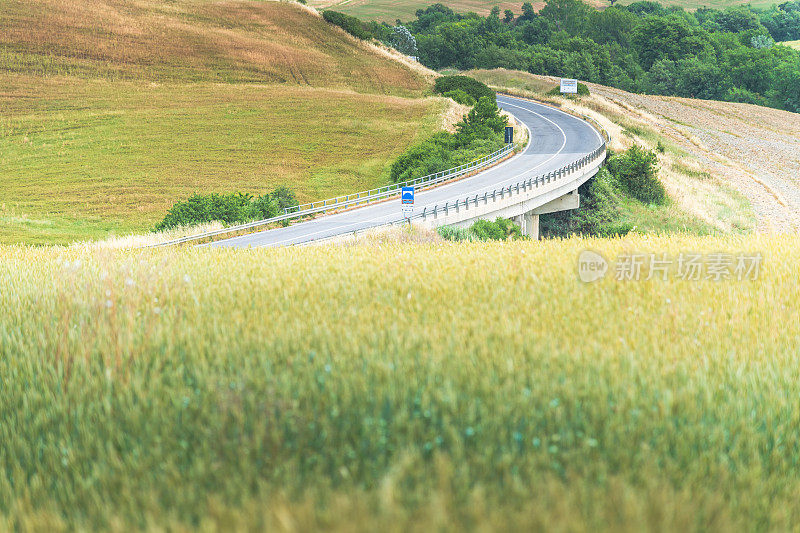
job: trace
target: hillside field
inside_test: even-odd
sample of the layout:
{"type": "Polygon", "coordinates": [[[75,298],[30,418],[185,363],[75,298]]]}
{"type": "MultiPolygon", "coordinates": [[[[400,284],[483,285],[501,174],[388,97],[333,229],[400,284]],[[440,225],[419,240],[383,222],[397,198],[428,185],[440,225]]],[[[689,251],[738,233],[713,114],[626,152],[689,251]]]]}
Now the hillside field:
{"type": "Polygon", "coordinates": [[[0,242],[55,243],[150,230],[175,201],[197,192],[243,191],[258,195],[285,184],[296,192],[300,201],[309,201],[370,188],[386,182],[390,162],[415,140],[438,129],[446,103],[440,99],[415,99],[315,88],[240,84],[145,85],[103,80],[49,79],[9,76],[4,79],[14,96],[0,95],[7,114],[0,119],[0,242]]]}
{"type": "MultiPolygon", "coordinates": [[[[519,15],[523,1],[512,2],[506,1],[478,0],[449,0],[438,2],[431,0],[309,0],[309,5],[321,9],[332,9],[350,14],[365,20],[373,20],[394,23],[398,18],[402,21],[413,20],[415,12],[419,9],[424,9],[436,3],[441,3],[458,13],[474,12],[486,17],[494,6],[499,6],[502,12],[508,9],[519,15]]],[[[688,0],[658,0],[664,6],[679,6],[691,11],[701,6],[718,9],[732,6],[749,4],[755,7],[768,7],[779,2],[772,0],[705,0],[701,4],[688,0]]],[[[609,1],[599,0],[584,0],[587,4],[600,8],[606,7],[610,5],[609,1]]],[[[531,1],[537,11],[545,5],[543,1],[531,1]]],[[[631,3],[636,0],[619,0],[619,4],[624,5],[631,3]]]]}
{"type": "Polygon", "coordinates": [[[431,76],[424,69],[404,64],[385,51],[355,40],[299,4],[271,2],[211,2],[143,0],[124,5],[110,0],[33,1],[4,0],[0,16],[0,243],[61,243],[150,230],[174,202],[195,193],[240,191],[258,195],[285,184],[304,202],[372,187],[388,180],[388,165],[412,143],[441,128],[448,105],[443,99],[423,98],[431,76]]]}
{"type": "Polygon", "coordinates": [[[0,418],[0,530],[98,529],[419,531],[472,529],[573,531],[710,530],[788,530],[800,521],[798,370],[800,363],[800,294],[796,278],[800,241],[796,236],[681,237],[630,236],[624,239],[454,244],[421,234],[406,241],[385,238],[348,245],[260,250],[174,249],[150,251],[114,251],[99,247],[52,248],[0,247],[0,418]],[[577,256],[588,248],[613,261],[624,253],[763,254],[753,279],[681,280],[672,271],[667,280],[616,281],[613,267],[606,278],[591,285],[577,280],[577,256]]]}

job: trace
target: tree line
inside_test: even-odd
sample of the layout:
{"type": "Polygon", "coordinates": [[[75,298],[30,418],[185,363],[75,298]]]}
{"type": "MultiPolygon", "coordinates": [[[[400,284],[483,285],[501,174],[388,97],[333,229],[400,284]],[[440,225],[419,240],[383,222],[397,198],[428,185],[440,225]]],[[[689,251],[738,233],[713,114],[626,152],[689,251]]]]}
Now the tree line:
{"type": "Polygon", "coordinates": [[[580,0],[548,0],[538,13],[529,2],[522,4],[521,15],[495,7],[486,18],[474,13],[459,14],[439,3],[417,11],[415,20],[394,24],[366,23],[362,26],[378,39],[418,58],[425,65],[434,69],[507,68],[541,74],[575,78],[637,92],[751,103],[800,112],[800,52],[778,42],[800,39],[800,0],[783,3],[767,9],[739,6],[721,10],[704,8],[691,12],[679,7],[665,7],[653,1],[641,1],[625,6],[615,5],[599,11],[580,0]]]}

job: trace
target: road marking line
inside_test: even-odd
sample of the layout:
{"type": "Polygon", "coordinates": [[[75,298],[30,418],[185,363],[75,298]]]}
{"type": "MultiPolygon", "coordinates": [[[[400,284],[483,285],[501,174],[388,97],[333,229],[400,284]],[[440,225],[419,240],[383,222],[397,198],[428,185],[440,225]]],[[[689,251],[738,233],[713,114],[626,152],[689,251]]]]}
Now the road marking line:
{"type": "MultiPolygon", "coordinates": [[[[268,246],[278,246],[300,238],[305,238],[332,231],[336,231],[365,224],[369,224],[380,220],[384,220],[388,222],[394,219],[396,215],[387,215],[385,214],[377,217],[322,230],[269,243],[250,245],[249,246],[261,247],[268,246]]],[[[550,119],[531,109],[509,103],[503,105],[509,105],[531,113],[556,126],[561,133],[563,138],[562,144],[558,151],[545,160],[536,165],[512,177],[497,183],[495,187],[505,184],[533,171],[551,161],[563,152],[567,142],[567,137],[565,132],[557,123],[550,119]]],[[[586,122],[580,119],[562,111],[534,102],[528,102],[529,104],[554,110],[566,116],[584,123],[586,122]]],[[[467,178],[467,180],[462,180],[436,188],[437,191],[461,184],[472,178],[467,178]]],[[[337,216],[352,214],[355,210],[345,213],[341,213],[337,215],[332,215],[326,220],[330,220],[337,216]]],[[[512,160],[509,160],[499,165],[486,171],[493,171],[510,162],[512,160]]],[[[484,190],[485,186],[468,193],[459,196],[469,196],[477,191],[484,190]]],[[[529,132],[529,144],[525,151],[530,148],[530,142],[532,142],[532,137],[530,133],[530,129],[526,126],[529,132]]],[[[438,202],[426,204],[423,208],[438,205],[438,202]]],[[[229,241],[244,238],[248,236],[242,236],[227,240],[229,241]]],[[[333,235],[334,236],[349,233],[347,230],[333,235]]],[[[220,244],[227,241],[217,241],[219,242],[211,244],[220,244]]],[[[596,128],[590,128],[597,134],[596,128]]],[[[260,234],[256,233],[251,235],[253,236],[260,234]]]]}

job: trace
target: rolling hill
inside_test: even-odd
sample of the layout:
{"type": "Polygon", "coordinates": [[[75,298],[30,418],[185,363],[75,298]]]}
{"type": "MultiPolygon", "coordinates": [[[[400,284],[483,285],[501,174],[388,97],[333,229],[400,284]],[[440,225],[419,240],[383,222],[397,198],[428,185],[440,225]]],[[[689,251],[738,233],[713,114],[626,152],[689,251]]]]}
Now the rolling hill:
{"type": "Polygon", "coordinates": [[[314,11],[292,2],[211,2],[148,0],[122,3],[111,0],[78,0],[62,1],[4,0],[0,12],[0,211],[0,242],[59,243],[151,229],[173,202],[197,192],[234,191],[260,194],[283,184],[295,190],[301,202],[373,186],[386,179],[388,164],[418,137],[428,135],[440,127],[448,104],[443,99],[423,98],[431,73],[384,50],[357,40],[324,21],[314,11]]]}

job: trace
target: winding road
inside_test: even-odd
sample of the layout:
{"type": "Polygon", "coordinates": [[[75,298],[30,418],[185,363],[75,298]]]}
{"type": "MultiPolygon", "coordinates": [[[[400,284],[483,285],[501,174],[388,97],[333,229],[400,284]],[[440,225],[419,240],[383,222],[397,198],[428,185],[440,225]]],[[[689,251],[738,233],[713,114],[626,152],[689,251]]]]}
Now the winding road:
{"type": "MultiPolygon", "coordinates": [[[[414,206],[415,212],[462,197],[483,194],[499,187],[511,185],[529,177],[548,173],[571,163],[595,149],[602,143],[602,137],[596,129],[581,119],[552,107],[526,100],[502,95],[497,95],[498,106],[514,115],[531,133],[531,141],[523,152],[497,165],[475,175],[444,185],[417,193],[414,206]]],[[[359,231],[393,222],[399,222],[402,218],[399,200],[384,202],[314,219],[280,228],[268,230],[209,243],[208,246],[223,247],[258,247],[302,244],[359,231]]]]}

